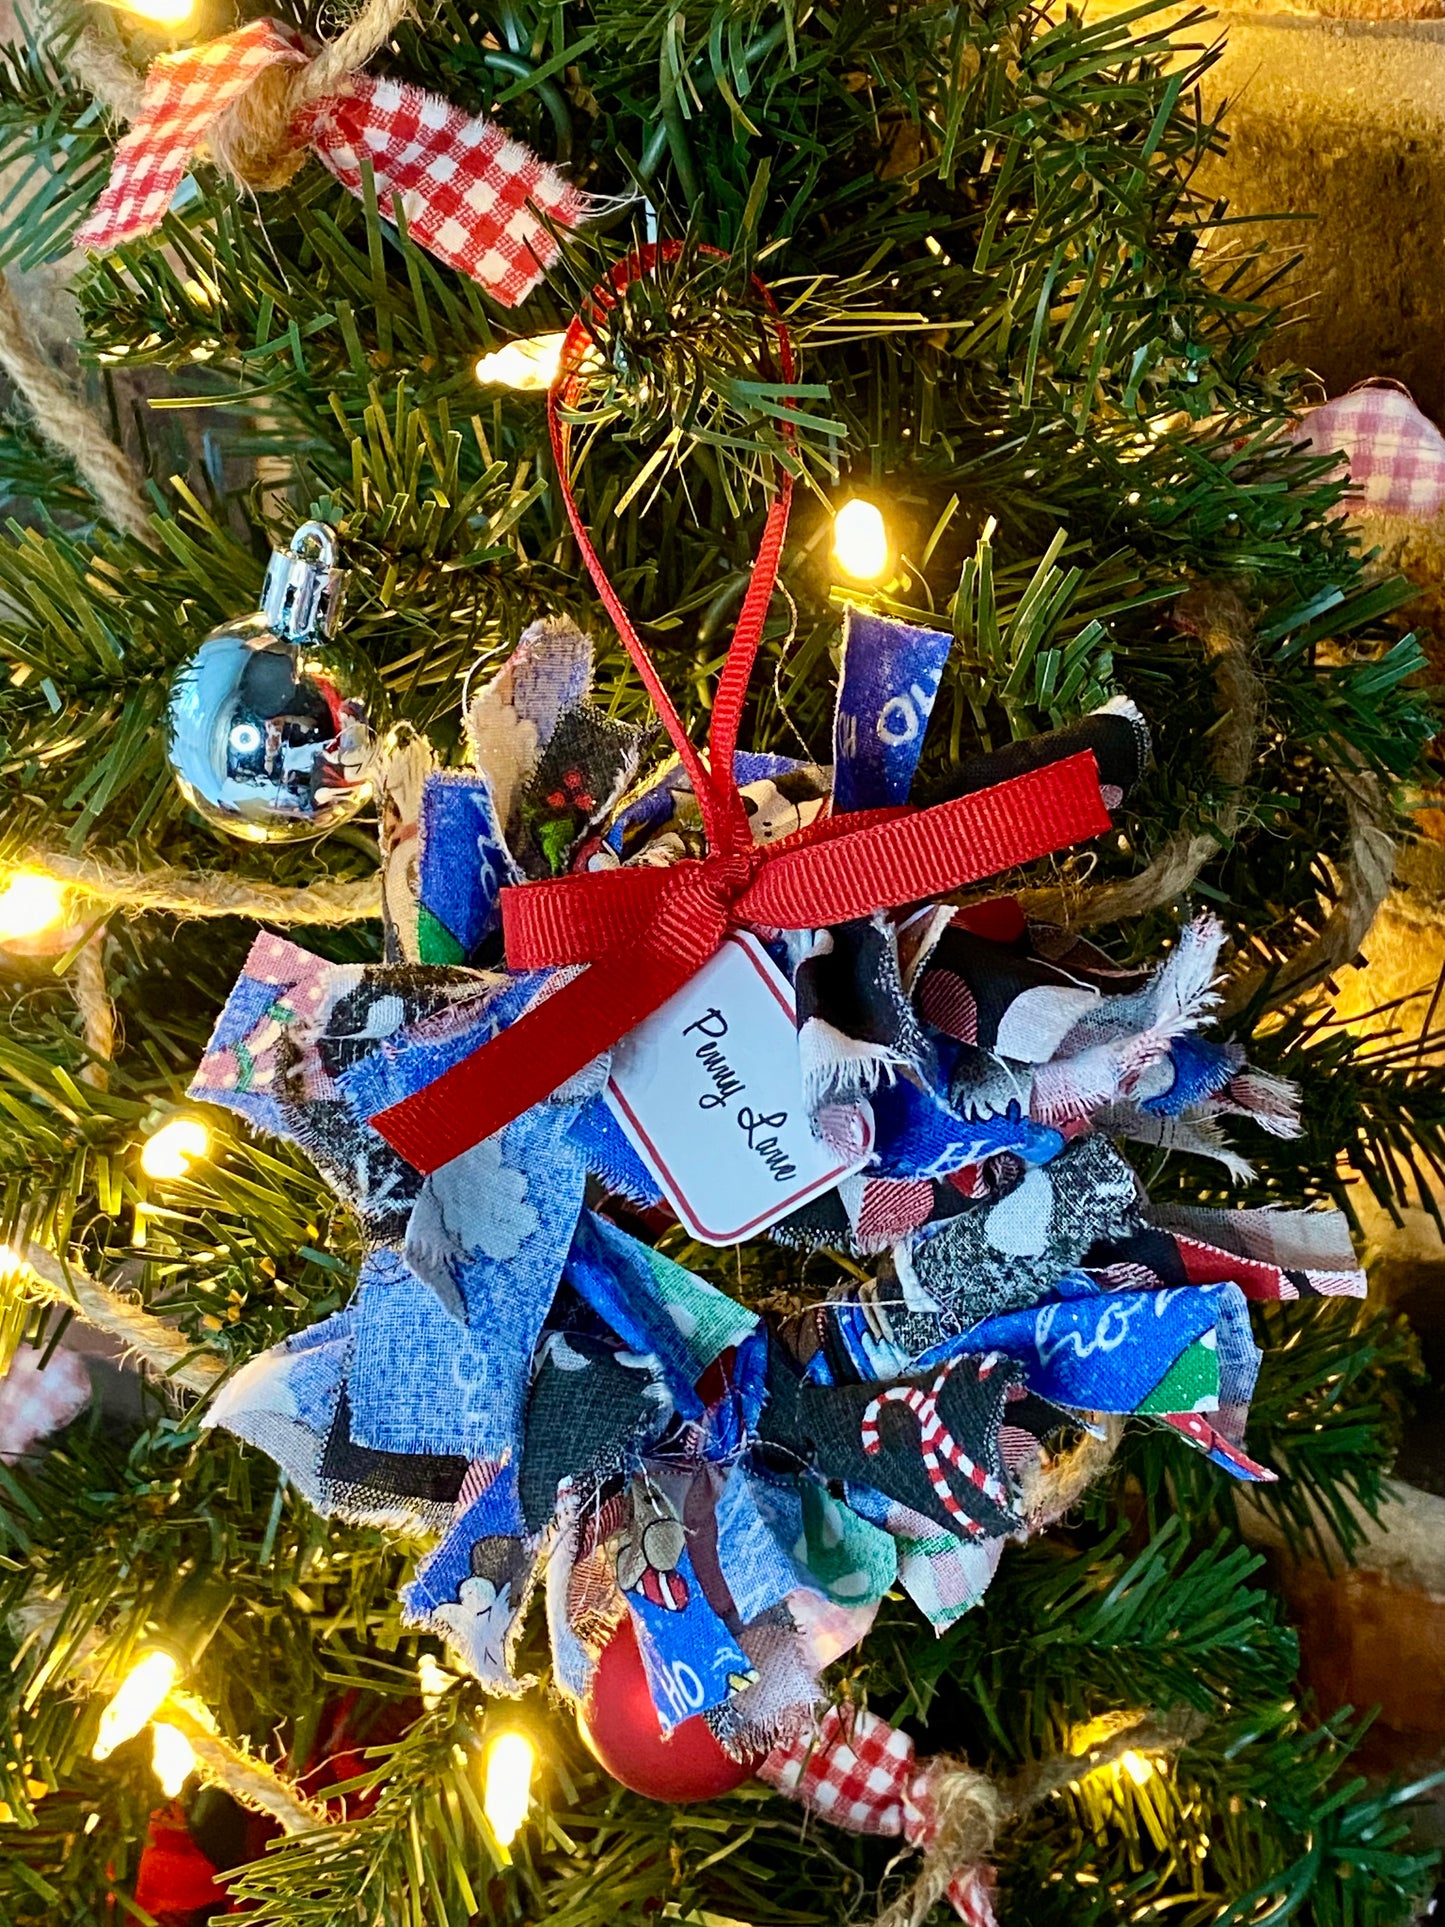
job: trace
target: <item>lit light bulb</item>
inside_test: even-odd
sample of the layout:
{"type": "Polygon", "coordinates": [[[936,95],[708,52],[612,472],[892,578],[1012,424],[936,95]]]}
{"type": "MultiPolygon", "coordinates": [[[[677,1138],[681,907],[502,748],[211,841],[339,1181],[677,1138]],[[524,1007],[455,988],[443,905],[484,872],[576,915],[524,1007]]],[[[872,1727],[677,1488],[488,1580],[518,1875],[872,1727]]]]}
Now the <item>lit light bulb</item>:
{"type": "Polygon", "coordinates": [[[566,337],[563,331],[513,341],[479,359],[475,372],[479,382],[489,385],[500,385],[527,392],[544,392],[552,386],[560,369],[562,350],[566,337]]]}
{"type": "Polygon", "coordinates": [[[854,580],[862,582],[878,580],[888,570],[890,557],[887,529],[882,513],[874,503],[862,498],[852,498],[841,506],[834,519],[833,556],[841,571],[854,580]]]}
{"type": "Polygon", "coordinates": [[[1136,1785],[1142,1786],[1154,1775],[1155,1767],[1147,1755],[1130,1749],[1121,1755],[1119,1764],[1123,1770],[1136,1785]]]}
{"type": "MultiPolygon", "coordinates": [[[[1082,1775],[1080,1787],[1091,1789],[1100,1797],[1116,1801],[1122,1797],[1128,1782],[1141,1789],[1157,1776],[1168,1774],[1167,1756],[1129,1747],[1082,1775]]],[[[1075,1728],[1070,1737],[1070,1751],[1077,1755],[1085,1755],[1106,1742],[1113,1740],[1138,1723],[1139,1717],[1122,1711],[1099,1716],[1075,1728]]]]}
{"type": "Polygon", "coordinates": [[[167,1799],[176,1798],[197,1766],[197,1758],[189,1740],[176,1726],[158,1720],[152,1727],[152,1767],[167,1799]]]}
{"type": "Polygon", "coordinates": [[[206,1155],[210,1145],[210,1132],[199,1119],[191,1117],[175,1117],[166,1122],[147,1139],[142,1149],[141,1166],[146,1175],[157,1180],[178,1179],[187,1175],[192,1159],[206,1155]]]}
{"type": "Polygon", "coordinates": [[[155,24],[165,26],[179,25],[190,17],[193,7],[193,0],[123,0],[124,10],[140,18],[155,24]]]}
{"type": "Polygon", "coordinates": [[[119,1746],[136,1735],[150,1720],[174,1685],[178,1670],[175,1659],[168,1653],[154,1648],[138,1661],[114,1695],[102,1714],[98,1734],[92,1752],[92,1759],[103,1761],[119,1746]]]}
{"type": "Polygon", "coordinates": [[[61,923],[66,909],[64,888],[57,880],[39,872],[20,870],[12,873],[0,891],[0,943],[33,937],[61,923]]]}
{"type": "Polygon", "coordinates": [[[457,1684],[457,1676],[441,1666],[430,1653],[422,1653],[418,1660],[418,1677],[419,1689],[425,1711],[433,1711],[451,1688],[457,1684]]]}
{"type": "Polygon", "coordinates": [[[485,1762],[484,1814],[499,1846],[509,1847],[526,1819],[531,1800],[531,1783],[536,1755],[531,1741],[521,1732],[510,1730],[497,1734],[488,1745],[485,1762]]]}

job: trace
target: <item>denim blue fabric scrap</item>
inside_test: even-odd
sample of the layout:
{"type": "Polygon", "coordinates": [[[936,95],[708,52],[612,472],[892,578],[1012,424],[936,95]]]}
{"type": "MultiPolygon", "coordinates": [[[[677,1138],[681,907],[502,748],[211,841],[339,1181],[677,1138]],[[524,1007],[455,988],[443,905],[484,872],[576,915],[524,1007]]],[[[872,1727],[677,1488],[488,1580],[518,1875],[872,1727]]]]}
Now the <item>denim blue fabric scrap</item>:
{"type": "Polygon", "coordinates": [[[844,614],[840,678],[834,729],[834,808],[850,812],[907,801],[945,666],[953,644],[952,633],[931,630],[851,607],[844,614]]]}
{"type": "MultiPolygon", "coordinates": [[[[1152,1212],[1117,1136],[1211,1148],[1228,1113],[1286,1132],[1299,1126],[1291,1091],[1249,1069],[1237,1044],[1205,1034],[1223,931],[1199,918],[1153,971],[1120,969],[1094,947],[1013,916],[930,906],[815,932],[763,933],[797,993],[805,1098],[821,1136],[847,1127],[839,1107],[871,1106],[872,1164],[777,1228],[779,1241],[868,1258],[868,1273],[799,1312],[753,1311],[673,1255],[656,1187],[598,1095],[606,1061],[423,1182],[368,1126],[371,1116],[426,1086],[545,996],[555,973],[495,969],[498,891],[552,871],[674,861],[703,852],[697,801],[677,764],[640,775],[630,795],[607,801],[605,787],[631,778],[639,736],[602,727],[587,702],[591,644],[566,621],[537,625],[467,712],[474,767],[423,778],[415,875],[421,963],[341,967],[264,934],[220,1017],[192,1093],[301,1148],[362,1224],[366,1250],[351,1305],[242,1367],[208,1417],[270,1454],[319,1509],[440,1535],[402,1594],[407,1622],[435,1630],[490,1692],[521,1692],[514,1662],[528,1602],[543,1579],[557,1683],[581,1701],[609,1630],[632,1616],[661,1731],[701,1714],[726,1746],[765,1745],[819,1698],[821,1669],[859,1642],[896,1581],[940,1633],[979,1598],[1024,1515],[1022,1479],[1065,1431],[1111,1413],[1140,1415],[1240,1479],[1272,1477],[1243,1444],[1259,1358],[1247,1300],[1356,1292],[1348,1234],[1328,1213],[1152,1212]]],[[[835,812],[907,801],[951,637],[856,610],[846,621],[833,766],[740,751],[734,765],[756,841],[776,840],[835,812]]],[[[1118,701],[1063,731],[968,759],[965,789],[1091,746],[1120,795],[1144,766],[1147,737],[1133,706],[1118,701]]]]}

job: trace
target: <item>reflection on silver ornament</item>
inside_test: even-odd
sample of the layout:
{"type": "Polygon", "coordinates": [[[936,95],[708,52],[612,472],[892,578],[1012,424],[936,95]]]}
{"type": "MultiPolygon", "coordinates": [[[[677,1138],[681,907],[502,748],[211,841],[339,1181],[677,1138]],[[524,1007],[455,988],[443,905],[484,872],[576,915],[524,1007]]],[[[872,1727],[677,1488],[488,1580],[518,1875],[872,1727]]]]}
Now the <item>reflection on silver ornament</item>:
{"type": "Polygon", "coordinates": [[[169,758],[187,801],[214,827],[249,841],[278,842],[312,838],[352,818],[370,799],[376,740],[361,675],[332,637],[344,583],[332,529],[313,520],[298,529],[287,550],[273,553],[258,612],[219,626],[175,677],[169,703],[169,758]]]}

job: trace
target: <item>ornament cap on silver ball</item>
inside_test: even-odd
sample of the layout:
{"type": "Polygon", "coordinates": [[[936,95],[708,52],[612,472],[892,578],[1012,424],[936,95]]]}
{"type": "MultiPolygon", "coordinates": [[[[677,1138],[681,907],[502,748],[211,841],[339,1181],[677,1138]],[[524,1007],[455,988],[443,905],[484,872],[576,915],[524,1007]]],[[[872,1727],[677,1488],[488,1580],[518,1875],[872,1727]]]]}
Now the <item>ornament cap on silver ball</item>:
{"type": "Polygon", "coordinates": [[[215,828],[249,841],[274,843],[315,837],[350,819],[370,800],[377,743],[364,672],[334,637],[345,586],[334,530],[321,521],[308,521],[297,530],[286,550],[275,551],[267,568],[259,610],[214,629],[175,677],[169,702],[169,757],[187,801],[215,828]]]}
{"type": "Polygon", "coordinates": [[[335,533],[325,522],[309,520],[297,529],[287,550],[274,550],[263,583],[261,611],[271,629],[279,636],[297,642],[317,642],[331,639],[339,619],[346,586],[346,573],[338,567],[335,533]]]}

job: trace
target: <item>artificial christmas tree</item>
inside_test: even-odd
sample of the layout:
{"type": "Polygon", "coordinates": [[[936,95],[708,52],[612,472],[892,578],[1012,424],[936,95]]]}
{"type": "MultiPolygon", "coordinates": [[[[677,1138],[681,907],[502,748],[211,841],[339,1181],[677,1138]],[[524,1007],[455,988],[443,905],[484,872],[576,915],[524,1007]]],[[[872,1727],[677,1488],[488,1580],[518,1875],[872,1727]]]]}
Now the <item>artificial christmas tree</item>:
{"type": "MultiPolygon", "coordinates": [[[[1189,186],[1219,138],[1147,12],[1099,25],[1017,9],[599,4],[365,15],[321,54],[313,20],[198,19],[178,53],[133,19],[56,18],[10,50],[0,115],[16,185],[0,258],[15,273],[92,243],[75,281],[91,392],[163,370],[157,417],[205,424],[139,499],[121,450],[69,436],[19,334],[6,351],[35,419],[9,436],[14,532],[1,557],[6,864],[65,884],[66,954],[14,956],[1,1060],[8,1342],[47,1342],[71,1304],[172,1377],[129,1431],[82,1421],[4,1476],[4,1609],[12,1653],[0,1900],[12,1918],[98,1919],[137,1886],[157,1720],[285,1840],[222,1878],[232,1901],[277,1924],[639,1915],[821,1921],[945,1900],[973,1920],[1404,1920],[1430,1882],[1388,1790],[1350,1777],[1348,1727],[1297,1700],[1294,1641],[1236,1528],[1228,1471],[1298,1540],[1377,1501],[1405,1410],[1409,1334],[1366,1308],[1339,1219],[1354,1180],[1397,1202],[1441,1168],[1443,1100],[1420,1064],[1325,1023],[1318,989],[1356,951],[1390,872],[1391,796],[1433,731],[1399,582],[1372,578],[1343,522],[1331,459],[1293,438],[1294,381],[1261,371],[1270,269],[1189,186]],[[369,684],[365,733],[299,629],[286,687],[205,702],[190,760],[325,837],[247,844],[191,808],[167,693],[307,522],[350,575],[341,629],[369,684]],[[657,1083],[636,1040],[725,957],[743,954],[766,999],[728,1039],[800,1080],[799,1150],[776,1103],[738,1108],[739,1141],[788,1209],[712,1217],[654,1124],[657,1083]],[[668,1725],[692,1735],[671,1801],[621,1793],[542,1686],[575,1700],[600,1758],[660,1795],[668,1725]],[[347,1780],[308,1778],[337,1693],[375,1745],[347,1780]],[[118,1688],[137,1737],[91,1763],[99,1710],[118,1688]],[[645,1769],[627,1770],[626,1724],[652,1713],[645,1769]]],[[[743,1096],[713,993],[696,1015],[694,1132],[743,1096]]]]}

